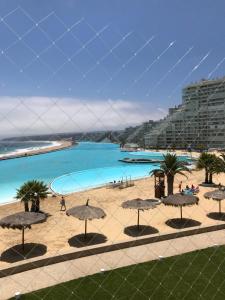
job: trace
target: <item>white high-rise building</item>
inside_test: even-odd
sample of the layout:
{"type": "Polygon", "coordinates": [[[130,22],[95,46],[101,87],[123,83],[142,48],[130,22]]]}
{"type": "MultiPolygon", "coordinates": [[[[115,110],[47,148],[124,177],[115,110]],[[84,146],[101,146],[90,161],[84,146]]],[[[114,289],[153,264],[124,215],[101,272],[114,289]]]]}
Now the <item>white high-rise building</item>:
{"type": "Polygon", "coordinates": [[[182,92],[182,104],[177,107],[169,109],[169,114],[152,130],[147,134],[145,136],[145,145],[151,147],[172,147],[183,148],[188,147],[225,148],[225,78],[210,80],[202,80],[199,82],[191,84],[185,87],[182,92]]]}

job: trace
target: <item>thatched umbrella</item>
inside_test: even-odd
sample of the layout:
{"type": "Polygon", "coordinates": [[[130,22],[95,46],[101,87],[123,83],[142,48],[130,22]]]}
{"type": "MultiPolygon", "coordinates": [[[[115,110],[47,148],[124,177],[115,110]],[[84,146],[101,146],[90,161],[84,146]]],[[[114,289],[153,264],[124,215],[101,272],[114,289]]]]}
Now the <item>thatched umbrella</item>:
{"type": "Polygon", "coordinates": [[[208,199],[212,199],[218,201],[219,205],[219,213],[221,213],[221,201],[225,199],[225,191],[223,190],[213,190],[215,191],[207,192],[204,194],[204,197],[208,199]]]}
{"type": "Polygon", "coordinates": [[[170,195],[167,197],[163,199],[162,198],[162,203],[165,205],[180,207],[181,220],[183,218],[182,214],[182,210],[183,206],[191,206],[199,203],[199,198],[195,196],[191,195],[185,195],[181,194],[177,193],[179,194],[170,195]]]}
{"type": "Polygon", "coordinates": [[[22,230],[22,248],[24,251],[24,232],[26,228],[31,228],[31,225],[35,224],[40,223],[46,220],[47,217],[46,214],[42,213],[28,212],[20,212],[7,216],[0,220],[0,226],[3,228],[9,228],[22,230]]]}
{"type": "Polygon", "coordinates": [[[89,198],[86,203],[86,205],[77,206],[67,210],[66,214],[69,216],[71,215],[72,216],[79,219],[80,220],[84,220],[85,222],[85,238],[87,234],[87,221],[90,220],[104,218],[106,215],[104,211],[100,208],[92,206],[89,205],[89,198]]]}
{"type": "Polygon", "coordinates": [[[154,199],[142,200],[144,199],[136,198],[138,199],[129,200],[122,203],[122,207],[126,209],[136,209],[138,213],[137,224],[139,230],[139,222],[140,214],[140,210],[147,210],[155,208],[156,206],[159,202],[158,200],[154,199]]]}

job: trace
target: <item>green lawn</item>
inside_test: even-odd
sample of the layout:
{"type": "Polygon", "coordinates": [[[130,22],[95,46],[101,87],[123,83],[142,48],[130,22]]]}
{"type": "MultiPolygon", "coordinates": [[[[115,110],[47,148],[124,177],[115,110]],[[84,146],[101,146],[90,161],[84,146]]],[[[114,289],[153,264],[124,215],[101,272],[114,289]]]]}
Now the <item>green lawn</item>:
{"type": "Polygon", "coordinates": [[[175,299],[179,300],[183,299],[192,300],[200,299],[204,300],[208,299],[225,300],[225,247],[221,246],[198,251],[157,261],[150,262],[122,268],[101,274],[92,275],[38,291],[30,294],[25,295],[20,299],[53,299],[51,300],[86,299],[104,300],[111,299],[122,299],[126,300],[153,299],[157,300],[168,299],[175,299]]]}

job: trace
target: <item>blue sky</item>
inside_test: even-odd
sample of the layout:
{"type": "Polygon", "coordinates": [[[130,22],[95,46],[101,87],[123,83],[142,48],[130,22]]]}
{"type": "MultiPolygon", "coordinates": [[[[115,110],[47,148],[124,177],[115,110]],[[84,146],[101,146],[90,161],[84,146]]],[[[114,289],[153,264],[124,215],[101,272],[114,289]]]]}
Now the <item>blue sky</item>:
{"type": "MultiPolygon", "coordinates": [[[[3,114],[7,112],[5,100],[13,108],[19,99],[35,99],[35,103],[47,101],[52,97],[58,100],[69,102],[76,111],[77,103],[87,105],[96,113],[102,116],[103,112],[108,111],[109,106],[103,107],[108,101],[118,106],[133,108],[136,113],[126,117],[126,122],[120,123],[119,127],[140,122],[151,118],[156,119],[165,114],[168,107],[172,106],[181,102],[181,88],[190,82],[203,78],[212,78],[224,75],[225,57],[224,23],[225,9],[225,2],[221,0],[188,0],[136,0],[111,1],[105,0],[58,0],[38,1],[30,0],[14,1],[0,0],[0,7],[1,16],[0,23],[0,61],[1,65],[0,76],[0,90],[1,102],[4,107],[3,114]],[[102,102],[103,111],[95,111],[95,106],[99,106],[102,102]]],[[[115,120],[105,126],[115,128],[115,120]]],[[[14,127],[20,126],[16,123],[14,127]]],[[[26,113],[21,111],[21,115],[26,113]]]]}

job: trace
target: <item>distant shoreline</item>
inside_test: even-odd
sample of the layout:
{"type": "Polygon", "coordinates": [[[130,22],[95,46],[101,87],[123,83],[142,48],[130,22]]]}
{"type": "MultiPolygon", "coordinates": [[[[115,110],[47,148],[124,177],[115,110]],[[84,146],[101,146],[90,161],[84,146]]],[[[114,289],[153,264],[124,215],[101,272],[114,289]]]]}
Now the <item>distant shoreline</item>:
{"type": "Polygon", "coordinates": [[[0,161],[4,160],[13,159],[19,158],[26,157],[43,154],[51,152],[53,152],[65,149],[70,147],[74,144],[73,143],[72,141],[64,140],[62,141],[55,141],[56,145],[52,145],[44,147],[38,148],[40,149],[29,150],[29,149],[22,151],[21,152],[7,155],[8,154],[0,156],[0,161]]]}

